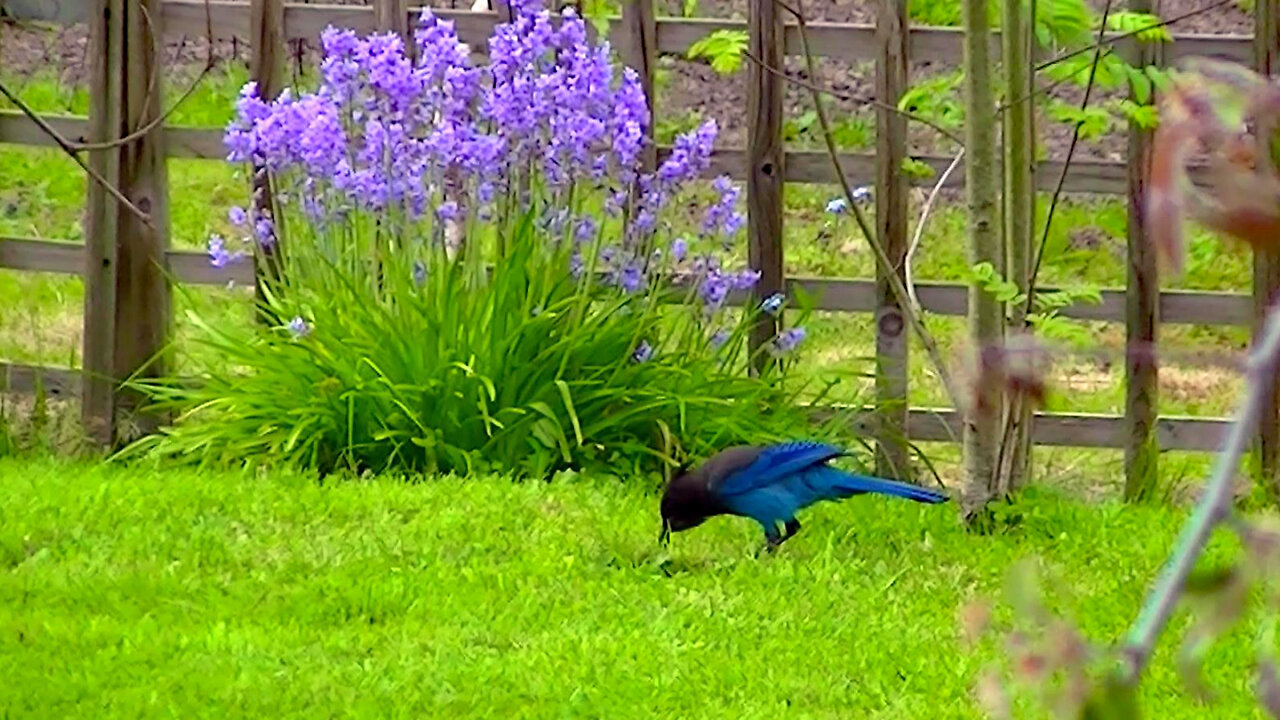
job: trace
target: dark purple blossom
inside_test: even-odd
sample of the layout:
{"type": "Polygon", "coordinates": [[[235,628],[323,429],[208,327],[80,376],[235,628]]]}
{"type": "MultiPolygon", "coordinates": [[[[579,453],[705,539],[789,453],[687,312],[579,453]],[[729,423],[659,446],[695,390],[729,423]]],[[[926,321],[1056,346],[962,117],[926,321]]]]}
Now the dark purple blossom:
{"type": "Polygon", "coordinates": [[[247,222],[247,214],[245,210],[239,206],[235,206],[230,209],[228,213],[228,219],[231,224],[235,226],[244,226],[247,222]]]}
{"type": "Polygon", "coordinates": [[[309,334],[311,330],[311,326],[301,316],[295,316],[286,326],[289,332],[296,338],[300,338],[309,334]]]}
{"type": "Polygon", "coordinates": [[[653,348],[648,341],[642,340],[632,353],[632,360],[637,363],[644,363],[651,359],[654,353],[653,348]]]}
{"type": "Polygon", "coordinates": [[[670,250],[673,261],[678,263],[683,261],[687,255],[688,249],[688,242],[683,238],[677,237],[672,241],[670,250]]]}
{"type": "Polygon", "coordinates": [[[802,327],[798,326],[783,331],[775,338],[772,349],[775,354],[784,354],[793,351],[806,336],[806,330],[802,327]]]}
{"type": "Polygon", "coordinates": [[[212,265],[217,268],[223,268],[239,260],[245,256],[245,253],[241,251],[228,251],[225,246],[225,240],[219,235],[216,234],[211,236],[208,242],[208,253],[210,256],[212,265]]]}

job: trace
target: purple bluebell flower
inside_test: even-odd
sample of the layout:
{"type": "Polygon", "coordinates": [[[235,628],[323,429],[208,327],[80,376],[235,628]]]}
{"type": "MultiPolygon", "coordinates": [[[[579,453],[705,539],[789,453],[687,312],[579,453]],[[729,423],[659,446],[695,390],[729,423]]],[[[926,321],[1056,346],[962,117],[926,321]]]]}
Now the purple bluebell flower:
{"type": "Polygon", "coordinates": [[[807,335],[804,327],[798,326],[782,331],[775,339],[771,351],[775,354],[784,354],[793,351],[807,335]]]}
{"type": "Polygon", "coordinates": [[[780,293],[774,293],[763,300],[760,307],[762,311],[770,315],[776,315],[781,309],[785,300],[784,296],[780,293]]]}
{"type": "Polygon", "coordinates": [[[310,333],[311,327],[301,316],[295,316],[287,325],[288,331],[296,338],[304,337],[310,333]]]}
{"type": "Polygon", "coordinates": [[[837,197],[828,202],[825,209],[827,213],[834,214],[843,214],[848,208],[848,203],[846,197],[837,197]]]}
{"type": "Polygon", "coordinates": [[[623,267],[619,275],[619,284],[626,293],[635,293],[640,289],[644,282],[644,276],[643,271],[638,263],[632,262],[623,267]]]}
{"type": "Polygon", "coordinates": [[[732,280],[719,272],[712,270],[705,275],[699,288],[699,294],[707,311],[713,312],[723,306],[733,285],[732,280]]]}
{"type": "Polygon", "coordinates": [[[234,206],[228,212],[228,218],[230,223],[235,226],[244,226],[247,222],[247,214],[245,210],[238,206],[234,206]]]}
{"type": "Polygon", "coordinates": [[[274,225],[271,219],[266,216],[261,216],[255,224],[255,233],[259,244],[262,248],[267,249],[274,247],[275,242],[274,225]]]}
{"type": "Polygon", "coordinates": [[[577,221],[574,234],[576,240],[582,242],[588,241],[594,238],[597,232],[597,226],[595,220],[589,216],[584,216],[577,221]]]}
{"type": "Polygon", "coordinates": [[[683,261],[687,255],[688,249],[688,241],[681,237],[677,237],[672,241],[670,250],[673,261],[678,263],[683,261]]]}
{"type": "Polygon", "coordinates": [[[442,221],[451,221],[456,219],[459,214],[459,208],[457,203],[453,201],[445,201],[436,208],[436,217],[442,221]]]}
{"type": "Polygon", "coordinates": [[[734,289],[741,290],[749,290],[753,288],[759,280],[761,276],[761,271],[751,269],[747,268],[732,276],[732,284],[734,289]]]}
{"type": "Polygon", "coordinates": [[[650,360],[654,353],[654,349],[647,340],[642,340],[633,352],[631,357],[634,362],[639,363],[644,363],[650,360]]]}
{"type": "Polygon", "coordinates": [[[851,194],[855,202],[862,203],[870,200],[872,196],[872,189],[868,186],[860,186],[852,190],[851,194]]]}
{"type": "Polygon", "coordinates": [[[575,251],[570,258],[570,274],[576,279],[581,277],[584,271],[584,261],[580,252],[575,251]]]}
{"type": "Polygon", "coordinates": [[[414,284],[420,287],[425,284],[427,277],[427,269],[424,263],[420,260],[415,260],[412,267],[412,277],[414,284]]]}
{"type": "Polygon", "coordinates": [[[730,336],[729,330],[721,329],[713,333],[710,339],[710,344],[713,349],[719,349],[727,342],[730,336]]]}
{"type": "Polygon", "coordinates": [[[228,251],[225,246],[225,240],[220,235],[214,234],[208,239],[208,253],[210,257],[212,265],[217,268],[223,268],[239,260],[245,256],[245,253],[241,251],[228,251]]]}

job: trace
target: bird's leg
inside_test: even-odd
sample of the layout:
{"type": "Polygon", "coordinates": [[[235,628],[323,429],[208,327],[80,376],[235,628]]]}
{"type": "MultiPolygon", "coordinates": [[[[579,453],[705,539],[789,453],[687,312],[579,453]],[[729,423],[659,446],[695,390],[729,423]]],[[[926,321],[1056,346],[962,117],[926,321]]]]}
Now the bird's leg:
{"type": "Polygon", "coordinates": [[[780,544],[798,533],[801,528],[801,525],[798,520],[792,518],[784,524],[784,535],[779,539],[778,544],[780,544]]]}
{"type": "Polygon", "coordinates": [[[763,553],[772,553],[782,543],[785,538],[780,535],[775,523],[770,523],[764,526],[764,530],[766,542],[765,546],[755,553],[757,558],[763,553]]]}

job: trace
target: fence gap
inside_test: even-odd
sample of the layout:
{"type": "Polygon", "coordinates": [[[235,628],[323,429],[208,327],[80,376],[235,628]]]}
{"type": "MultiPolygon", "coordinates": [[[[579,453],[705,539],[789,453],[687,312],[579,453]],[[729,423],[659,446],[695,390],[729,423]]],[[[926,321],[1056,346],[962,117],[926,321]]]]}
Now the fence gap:
{"type": "MultiPolygon", "coordinates": [[[[761,273],[754,295],[754,302],[784,290],[782,233],[783,221],[784,148],[783,144],[784,80],[753,61],[749,64],[747,109],[748,119],[747,182],[749,265],[761,273]]],[[[748,25],[748,46],[752,55],[773,68],[784,68],[783,24],[780,9],[774,0],[751,0],[748,25]]],[[[758,323],[751,329],[750,346],[755,371],[763,369],[772,359],[765,347],[776,335],[779,325],[777,317],[762,314],[758,323]]]]}
{"type": "MultiPolygon", "coordinates": [[[[113,443],[115,436],[115,375],[114,360],[116,285],[116,242],[120,205],[99,183],[90,180],[87,184],[85,216],[85,245],[84,274],[82,419],[89,437],[105,446],[113,443]]],[[[96,0],[89,18],[91,54],[99,60],[93,64],[89,80],[89,141],[96,143],[108,142],[119,137],[122,128],[125,0],[96,0]]],[[[118,187],[120,153],[116,148],[90,151],[87,164],[109,183],[118,187]]]]}
{"type": "MultiPolygon", "coordinates": [[[[906,0],[880,0],[877,9],[876,33],[879,53],[876,63],[876,97],[881,106],[876,109],[876,159],[875,216],[878,239],[895,268],[896,275],[905,282],[905,263],[908,247],[909,188],[901,167],[907,156],[907,123],[905,117],[886,108],[895,106],[909,86],[908,63],[908,17],[906,0]]],[[[877,474],[908,480],[911,474],[908,451],[908,366],[909,348],[906,321],[884,271],[877,265],[876,298],[876,399],[879,418],[877,437],[877,474]]]]}

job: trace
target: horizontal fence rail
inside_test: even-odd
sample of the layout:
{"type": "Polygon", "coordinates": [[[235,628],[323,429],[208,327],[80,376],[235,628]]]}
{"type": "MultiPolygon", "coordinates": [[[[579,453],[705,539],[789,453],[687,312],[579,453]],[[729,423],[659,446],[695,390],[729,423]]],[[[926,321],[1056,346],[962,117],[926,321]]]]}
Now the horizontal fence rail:
{"type": "MultiPolygon", "coordinates": [[[[1103,160],[1072,160],[1063,188],[1065,192],[1088,194],[1121,195],[1126,192],[1126,163],[1103,160]]],[[[165,135],[168,156],[173,158],[225,160],[227,152],[223,145],[223,129],[166,126],[165,135]]],[[[785,155],[785,180],[790,183],[813,184],[835,184],[839,180],[828,152],[814,150],[790,150],[785,155]]],[[[0,114],[0,143],[57,148],[57,142],[21,111],[3,110],[0,114]]],[[[736,180],[746,179],[747,153],[740,149],[721,149],[713,152],[711,163],[702,176],[710,178],[725,174],[736,180]]],[[[876,159],[874,153],[841,153],[838,157],[846,175],[854,184],[870,184],[874,178],[876,159]]],[[[88,127],[87,118],[71,115],[41,116],[51,127],[68,140],[83,141],[88,127]]],[[[909,181],[915,186],[932,187],[954,158],[938,155],[916,155],[912,157],[929,166],[935,173],[931,176],[910,176],[909,181]]],[[[1043,190],[1055,189],[1064,163],[1054,160],[1039,163],[1036,175],[1037,186],[1043,190]]],[[[963,159],[943,187],[954,189],[964,188],[963,159]]],[[[1193,181],[1207,183],[1207,168],[1194,165],[1190,170],[1193,181]]],[[[660,161],[670,153],[670,147],[660,147],[658,153],[660,161]]]]}
{"type": "MultiPolygon", "coordinates": [[[[246,2],[166,0],[162,15],[166,32],[204,37],[211,26],[214,38],[247,37],[250,33],[250,5],[246,2]]],[[[365,33],[378,29],[372,6],[285,3],[284,10],[284,38],[315,40],[329,24],[365,33]]],[[[806,26],[811,52],[816,56],[848,61],[872,61],[878,56],[874,24],[808,22],[806,26]]],[[[1211,35],[1175,34],[1166,57],[1171,61],[1190,56],[1209,56],[1244,63],[1253,62],[1253,38],[1247,35],[1211,35]]],[[[719,30],[747,31],[747,22],[735,20],[672,18],[659,17],[656,21],[658,52],[668,54],[683,54],[702,37],[719,30]]],[[[908,30],[910,54],[914,61],[954,62],[961,56],[962,30],[943,27],[913,27],[908,30]]],[[[87,1],[81,0],[7,0],[4,8],[13,19],[61,23],[85,22],[87,1]]],[[[482,50],[500,18],[496,12],[432,8],[436,15],[454,21],[460,41],[482,50]]],[[[784,32],[784,52],[789,55],[803,54],[798,26],[788,22],[784,32]]],[[[623,51],[629,39],[618,17],[611,17],[609,42],[623,51]]],[[[1121,33],[1106,34],[1122,57],[1132,57],[1137,43],[1133,38],[1115,40],[1121,33]]],[[[992,58],[998,60],[1001,52],[999,30],[992,33],[992,58]]]]}
{"type": "MultiPolygon", "coordinates": [[[[1161,295],[1161,317],[1164,324],[1234,326],[1250,326],[1253,318],[1252,296],[1242,293],[1215,293],[1192,291],[1163,291],[1161,295]]],[[[0,236],[0,268],[79,275],[84,269],[84,245],[77,243],[0,236]]],[[[788,289],[801,289],[814,298],[816,310],[846,312],[873,312],[876,308],[875,282],[871,280],[792,276],[787,278],[788,289]]],[[[246,260],[223,268],[212,267],[208,254],[195,251],[170,250],[166,255],[167,269],[178,282],[207,285],[253,284],[252,264],[246,260]]],[[[919,282],[914,285],[923,310],[939,315],[959,317],[967,315],[968,287],[960,284],[919,282]]],[[[1125,321],[1125,292],[1121,290],[1102,290],[1100,304],[1077,304],[1061,309],[1060,316],[1076,319],[1119,323],[1125,321]]],[[[739,294],[729,298],[736,304],[743,304],[744,298],[739,294]]],[[[1043,291],[1050,292],[1055,289],[1047,286],[1043,291]]]]}
{"type": "MultiPolygon", "coordinates": [[[[1036,445],[1045,446],[1110,449],[1123,448],[1122,416],[1080,413],[1036,413],[1031,437],[1036,445]]],[[[1220,448],[1231,423],[1225,419],[1161,417],[1157,430],[1162,450],[1213,452],[1220,448]]],[[[0,386],[9,392],[31,394],[39,383],[51,397],[72,397],[78,393],[81,382],[81,372],[74,369],[0,362],[0,386]]],[[[916,408],[910,411],[908,421],[908,438],[920,442],[951,442],[961,434],[961,418],[955,410],[916,408]]],[[[875,421],[868,410],[855,421],[855,431],[873,433],[875,421]]]]}

